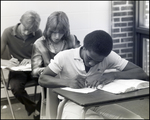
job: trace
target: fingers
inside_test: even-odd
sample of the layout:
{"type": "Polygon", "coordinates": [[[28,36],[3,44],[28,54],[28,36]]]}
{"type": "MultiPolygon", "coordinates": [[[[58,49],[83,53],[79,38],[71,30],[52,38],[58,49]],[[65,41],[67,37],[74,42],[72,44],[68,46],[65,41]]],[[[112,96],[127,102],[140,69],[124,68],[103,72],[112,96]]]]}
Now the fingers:
{"type": "Polygon", "coordinates": [[[25,59],[21,61],[20,65],[26,65],[30,63],[31,62],[27,59],[25,59]]]}
{"type": "Polygon", "coordinates": [[[77,83],[80,88],[86,87],[85,86],[85,79],[77,79],[77,83]]]}
{"type": "Polygon", "coordinates": [[[14,58],[11,58],[10,60],[10,64],[13,66],[18,66],[19,64],[19,63],[18,59],[14,58]]]}

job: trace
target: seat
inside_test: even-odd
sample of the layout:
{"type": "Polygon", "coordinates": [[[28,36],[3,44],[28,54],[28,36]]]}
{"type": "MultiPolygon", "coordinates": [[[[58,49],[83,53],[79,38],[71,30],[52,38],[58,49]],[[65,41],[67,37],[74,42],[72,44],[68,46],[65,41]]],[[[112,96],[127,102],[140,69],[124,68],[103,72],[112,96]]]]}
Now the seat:
{"type": "MultiPolygon", "coordinates": [[[[11,89],[8,83],[8,78],[5,77],[3,69],[1,67],[1,81],[4,86],[4,88],[6,95],[10,108],[13,119],[15,119],[15,115],[12,107],[9,95],[8,90],[12,90],[11,89]]],[[[36,101],[36,96],[37,92],[36,94],[37,90],[37,86],[40,84],[38,84],[38,80],[37,79],[39,78],[32,78],[34,79],[26,83],[25,88],[29,87],[33,87],[34,86],[35,87],[34,92],[34,101],[36,101]]]]}

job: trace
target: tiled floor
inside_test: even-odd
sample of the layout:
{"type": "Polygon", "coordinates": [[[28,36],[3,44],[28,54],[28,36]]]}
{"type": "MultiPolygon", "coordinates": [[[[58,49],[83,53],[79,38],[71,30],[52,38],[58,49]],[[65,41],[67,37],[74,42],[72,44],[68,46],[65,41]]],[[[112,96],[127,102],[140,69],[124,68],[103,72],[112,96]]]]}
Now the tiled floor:
{"type": "MultiPolygon", "coordinates": [[[[145,119],[149,119],[149,98],[146,98],[142,100],[136,100],[127,102],[119,103],[121,105],[124,107],[125,107],[139,115],[145,119]]],[[[18,103],[18,101],[14,99],[10,101],[12,101],[12,106],[13,106],[16,118],[17,119],[31,119],[29,120],[33,119],[33,114],[30,115],[32,116],[27,116],[27,112],[25,110],[24,106],[20,103],[18,103]]],[[[12,119],[12,117],[9,106],[7,101],[5,100],[6,101],[1,101],[1,119],[12,119]]]]}
{"type": "MultiPolygon", "coordinates": [[[[15,99],[11,99],[11,101],[13,109],[15,116],[16,119],[31,119],[29,120],[33,119],[33,114],[32,114],[29,116],[28,116],[26,111],[24,105],[22,105],[22,104],[18,102],[19,101],[15,99]]],[[[1,119],[12,119],[12,115],[8,104],[7,100],[1,100],[1,119]]]]}

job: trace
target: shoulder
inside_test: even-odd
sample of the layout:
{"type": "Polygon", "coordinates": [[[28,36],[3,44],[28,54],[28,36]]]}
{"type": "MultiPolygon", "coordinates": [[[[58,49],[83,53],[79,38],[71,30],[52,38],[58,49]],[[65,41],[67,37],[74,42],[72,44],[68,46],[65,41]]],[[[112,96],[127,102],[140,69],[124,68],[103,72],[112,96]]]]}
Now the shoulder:
{"type": "Polygon", "coordinates": [[[71,34],[68,39],[67,41],[69,46],[69,48],[76,48],[80,46],[80,41],[78,40],[76,36],[71,34]]]}
{"type": "Polygon", "coordinates": [[[120,56],[120,55],[113,51],[111,51],[109,55],[106,57],[111,58],[115,58],[116,56],[120,56]]]}
{"type": "Polygon", "coordinates": [[[13,30],[13,27],[15,26],[11,26],[6,28],[5,27],[3,34],[11,34],[13,30]]]}
{"type": "Polygon", "coordinates": [[[45,36],[42,36],[36,40],[34,44],[36,44],[34,45],[40,44],[46,41],[44,37],[45,36]]]}
{"type": "Polygon", "coordinates": [[[37,36],[41,37],[42,35],[42,31],[43,30],[39,29],[35,32],[35,36],[37,36]]]}
{"type": "Polygon", "coordinates": [[[75,53],[75,49],[66,49],[68,50],[59,51],[61,52],[57,53],[57,55],[65,56],[70,57],[75,53]]]}

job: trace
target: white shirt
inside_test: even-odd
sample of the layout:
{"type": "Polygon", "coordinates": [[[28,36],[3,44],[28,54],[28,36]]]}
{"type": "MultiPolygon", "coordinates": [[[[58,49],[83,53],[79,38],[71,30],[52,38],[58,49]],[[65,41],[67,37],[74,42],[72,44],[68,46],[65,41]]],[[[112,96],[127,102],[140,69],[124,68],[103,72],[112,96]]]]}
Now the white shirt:
{"type": "Polygon", "coordinates": [[[113,51],[101,62],[93,67],[91,67],[89,71],[86,74],[85,67],[83,61],[80,56],[80,48],[82,47],[79,47],[79,48],[67,50],[62,51],[57,54],[54,58],[55,59],[51,59],[49,66],[50,69],[55,73],[60,75],[60,78],[67,79],[75,79],[80,76],[83,77],[83,78],[96,73],[97,72],[99,72],[101,75],[107,69],[116,69],[122,71],[124,69],[128,62],[127,60],[122,58],[117,54],[113,51]]]}

